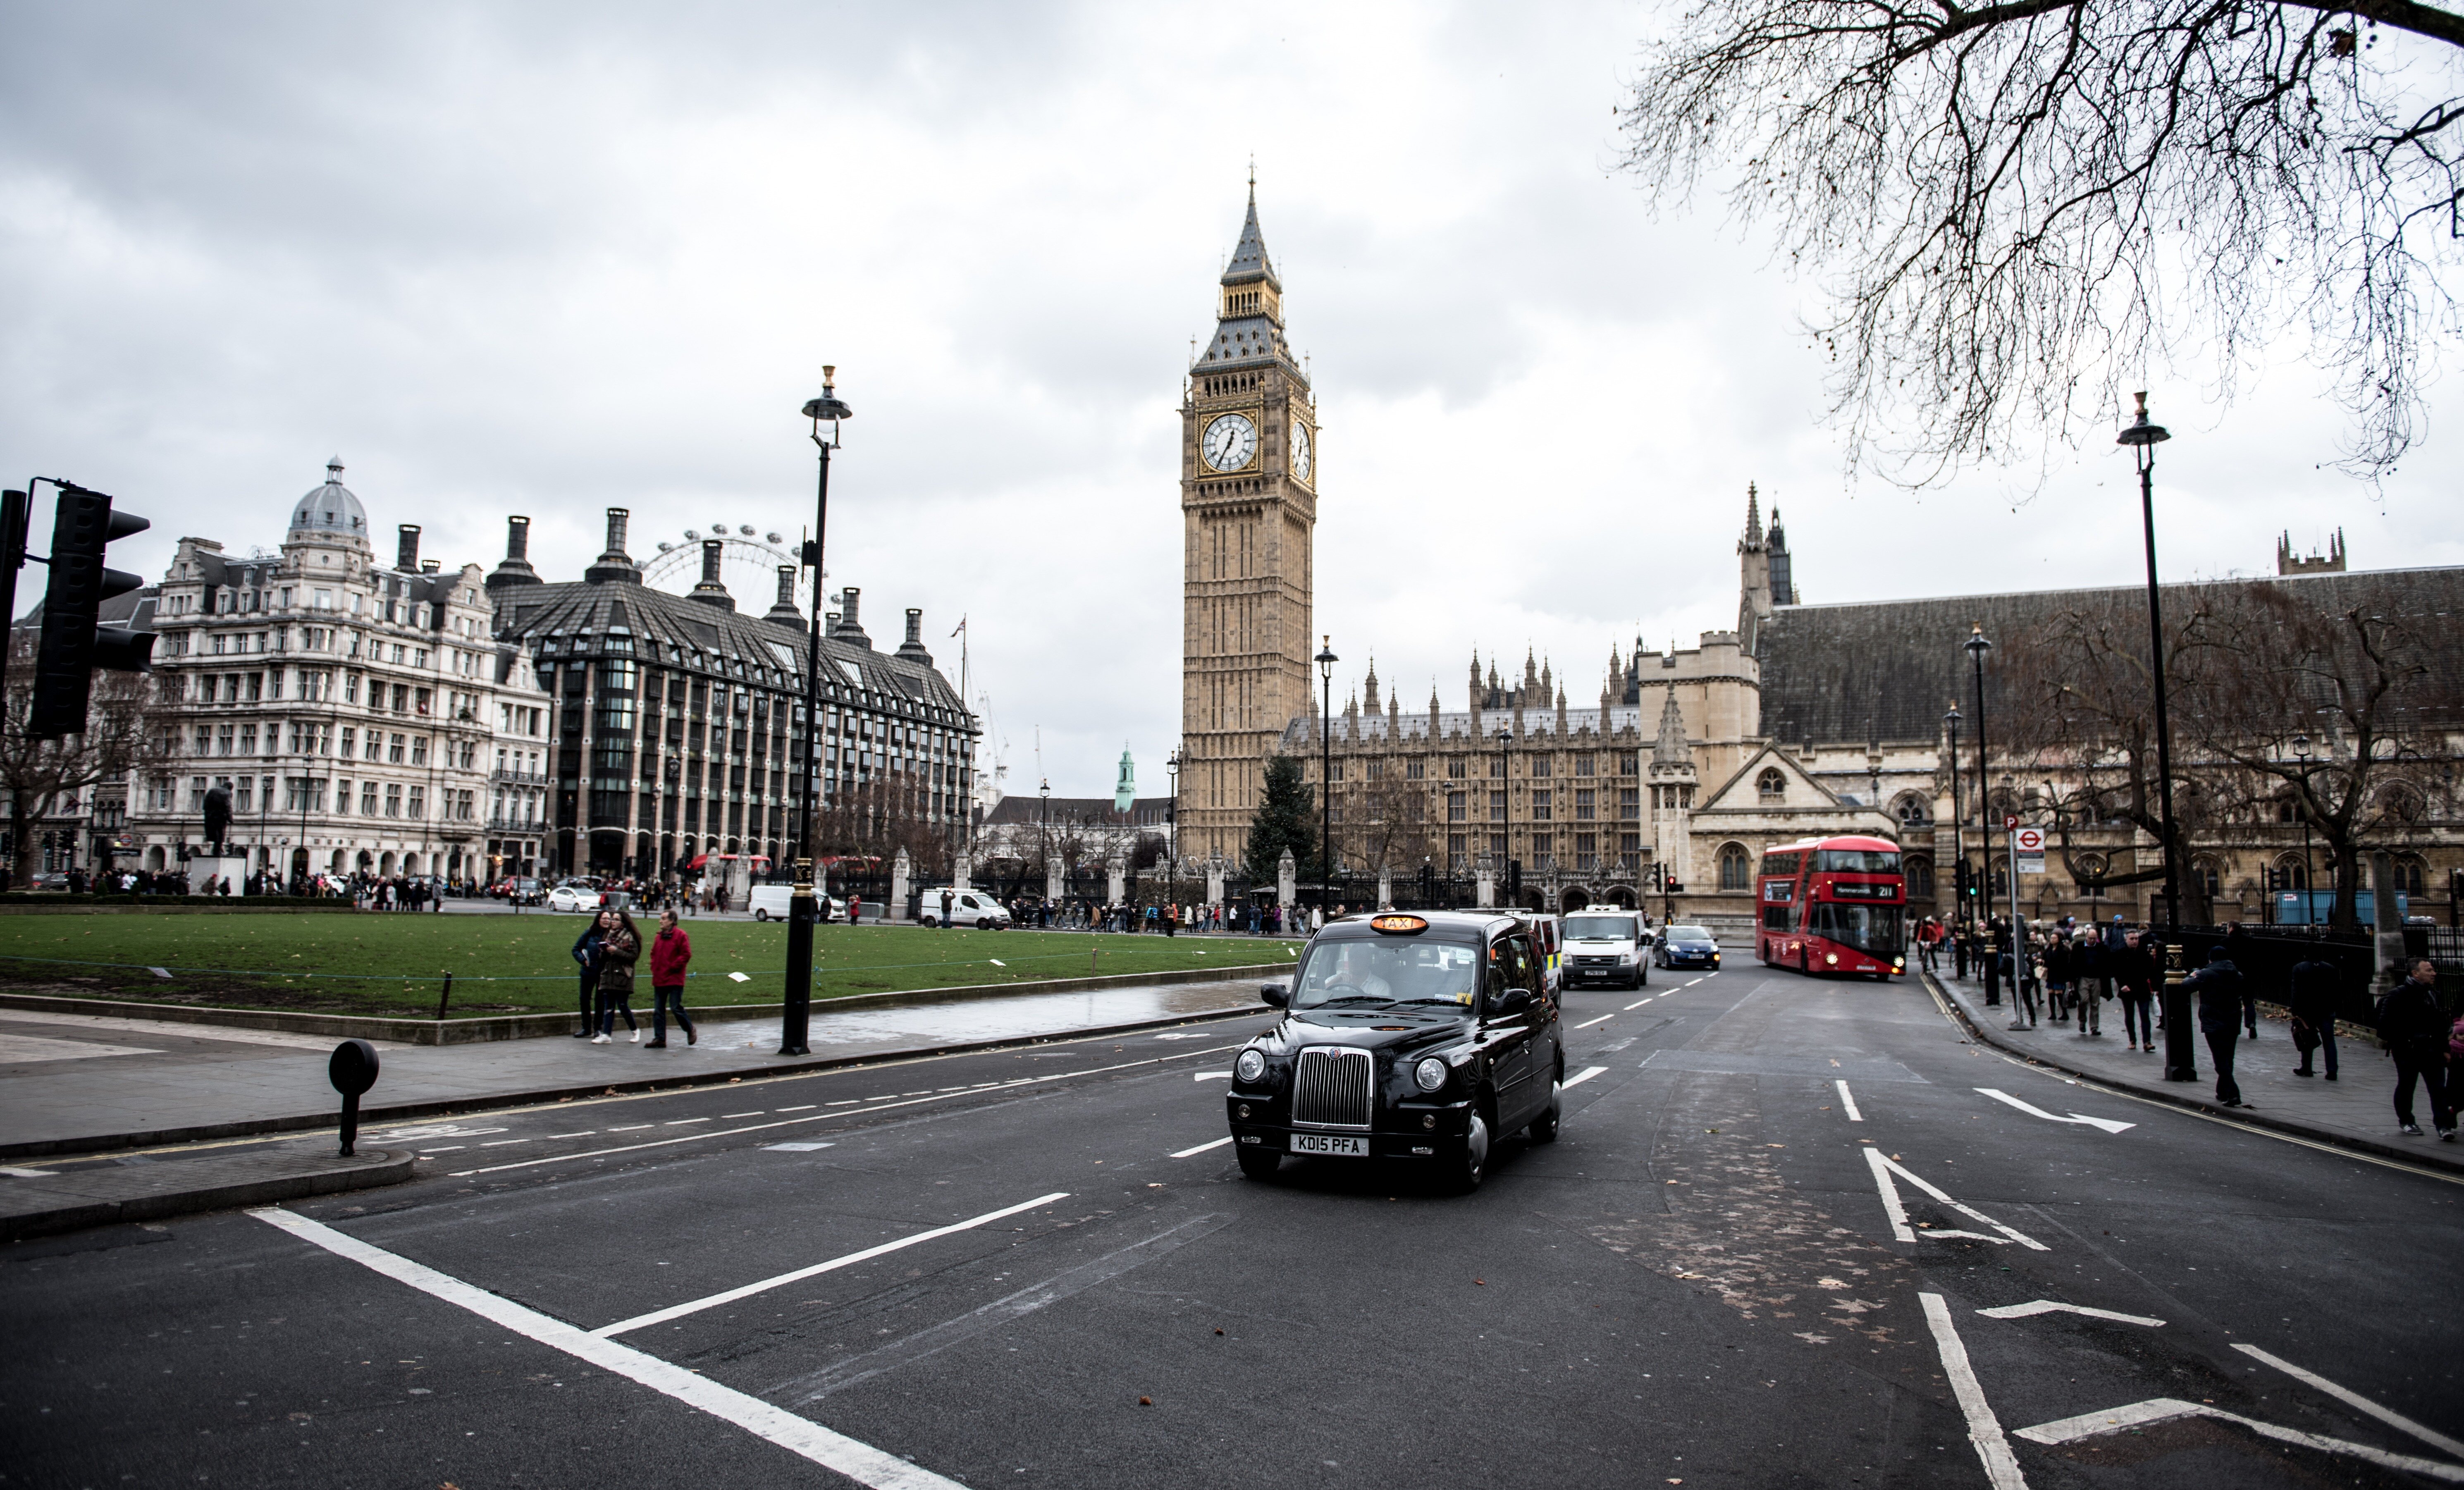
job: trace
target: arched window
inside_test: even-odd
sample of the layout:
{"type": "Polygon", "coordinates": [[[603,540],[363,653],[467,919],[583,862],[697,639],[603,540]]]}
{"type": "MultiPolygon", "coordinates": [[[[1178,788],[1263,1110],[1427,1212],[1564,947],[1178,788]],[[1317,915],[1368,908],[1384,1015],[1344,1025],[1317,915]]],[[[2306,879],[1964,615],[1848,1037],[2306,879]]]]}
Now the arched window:
{"type": "Polygon", "coordinates": [[[1931,900],[1935,896],[1934,868],[1931,859],[1922,856],[1912,856],[1904,861],[1906,897],[1910,902],[1931,900]]]}
{"type": "Polygon", "coordinates": [[[1903,793],[1893,803],[1891,810],[1893,816],[1907,831],[1917,831],[1929,828],[1933,821],[1929,800],[1916,792],[1903,793]]]}
{"type": "Polygon", "coordinates": [[[2192,875],[2209,898],[2213,899],[2221,892],[2221,865],[2215,859],[2201,857],[2194,860],[2191,867],[2192,875]]]}
{"type": "Polygon", "coordinates": [[[2421,859],[2409,856],[2400,856],[2393,861],[2393,875],[2396,889],[2407,896],[2417,897],[2424,893],[2425,865],[2421,859]]]}
{"type": "Polygon", "coordinates": [[[1769,768],[1760,773],[1757,782],[1758,795],[1767,801],[1779,800],[1787,794],[1787,779],[1783,772],[1775,768],[1769,768]]]}
{"type": "Polygon", "coordinates": [[[1740,844],[1732,843],[1722,846],[1718,853],[1719,882],[1722,891],[1749,889],[1751,882],[1751,861],[1748,851],[1740,844]]]}
{"type": "Polygon", "coordinates": [[[2309,888],[2309,871],[2301,857],[2296,853],[2279,856],[2275,866],[2279,887],[2302,892],[2309,888]]]}

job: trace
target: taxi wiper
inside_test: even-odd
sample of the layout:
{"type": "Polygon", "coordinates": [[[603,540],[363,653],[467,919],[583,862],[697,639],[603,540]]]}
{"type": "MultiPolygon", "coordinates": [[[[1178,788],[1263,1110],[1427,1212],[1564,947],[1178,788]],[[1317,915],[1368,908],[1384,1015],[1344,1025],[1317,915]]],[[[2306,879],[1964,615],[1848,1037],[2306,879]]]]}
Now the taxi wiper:
{"type": "Polygon", "coordinates": [[[1360,995],[1353,995],[1326,1000],[1309,1007],[1326,1008],[1356,1003],[1366,1003],[1383,1006],[1392,1001],[1379,996],[1360,995]]]}
{"type": "Polygon", "coordinates": [[[1397,1007],[1418,1004],[1430,1004],[1452,1008],[1468,1009],[1468,1005],[1461,1000],[1453,997],[1416,997],[1395,1001],[1397,1007]]]}

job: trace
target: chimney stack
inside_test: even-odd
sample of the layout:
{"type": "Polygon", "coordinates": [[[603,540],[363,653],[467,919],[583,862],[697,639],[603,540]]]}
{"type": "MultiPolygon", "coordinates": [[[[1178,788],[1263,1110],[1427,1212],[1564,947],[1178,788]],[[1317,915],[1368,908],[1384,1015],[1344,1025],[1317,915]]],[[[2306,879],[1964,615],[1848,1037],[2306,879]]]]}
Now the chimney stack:
{"type": "Polygon", "coordinates": [[[640,583],[640,569],[626,551],[628,510],[624,508],[607,508],[606,512],[606,547],[599,559],[583,572],[585,581],[594,583],[611,582],[640,583]]]}
{"type": "Polygon", "coordinates": [[[484,581],[485,587],[491,594],[506,587],[539,583],[540,580],[527,559],[527,541],[530,519],[523,515],[510,515],[508,519],[508,536],[505,558],[484,581]]]}
{"type": "Polygon", "coordinates": [[[922,608],[909,607],[906,611],[905,639],[894,654],[902,659],[917,663],[926,668],[933,667],[933,659],[921,637],[922,608]]]}
{"type": "Polygon", "coordinates": [[[795,599],[795,585],[799,571],[795,565],[779,565],[777,598],[763,619],[798,631],[804,630],[804,618],[797,608],[795,599]]]}
{"type": "Polygon", "coordinates": [[[725,587],[721,576],[725,548],[724,540],[714,538],[702,541],[702,571],[700,580],[689,594],[689,599],[733,611],[736,604],[725,587]]]}
{"type": "Polygon", "coordinates": [[[869,638],[862,628],[859,613],[860,588],[847,585],[841,593],[842,610],[840,618],[829,633],[834,639],[869,650],[873,647],[869,638]]]}
{"type": "Polygon", "coordinates": [[[422,530],[419,525],[404,524],[399,526],[397,569],[404,572],[417,572],[419,540],[422,530]]]}

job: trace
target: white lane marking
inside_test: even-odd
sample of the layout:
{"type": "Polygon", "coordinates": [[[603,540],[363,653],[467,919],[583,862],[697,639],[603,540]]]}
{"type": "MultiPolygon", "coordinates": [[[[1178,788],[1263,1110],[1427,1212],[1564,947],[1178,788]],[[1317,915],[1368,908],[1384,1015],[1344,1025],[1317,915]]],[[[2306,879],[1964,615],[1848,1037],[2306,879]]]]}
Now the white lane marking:
{"type": "Polygon", "coordinates": [[[2115,1120],[2090,1117],[2074,1113],[2064,1116],[2044,1110],[1999,1089],[1974,1088],[1980,1093],[1995,1099],[2035,1117],[2057,1123],[2092,1126],[2109,1133],[2117,1134],[2133,1128],[2135,1124],[2115,1120]]]}
{"type": "Polygon", "coordinates": [[[960,1490],[958,1483],[801,1416],[627,1346],[606,1340],[306,1218],[279,1209],[258,1209],[248,1214],[344,1259],[489,1320],[494,1324],[719,1417],[874,1490],[960,1490]]]}
{"type": "Polygon", "coordinates": [[[1195,1081],[1202,1082],[1217,1079],[1229,1079],[1233,1074],[1230,1070],[1223,1071],[1204,1071],[1192,1073],[1195,1081]]]}
{"type": "MultiPolygon", "coordinates": [[[[785,1107],[776,1110],[781,1112],[789,1112],[810,1110],[819,1105],[808,1104],[793,1107],[785,1107]]],[[[850,1098],[850,1102],[855,1100],[850,1098]]]]}
{"type": "Polygon", "coordinates": [[[422,1156],[463,1150],[467,1146],[455,1145],[439,1148],[424,1149],[419,1150],[422,1156]]]}
{"type": "Polygon", "coordinates": [[[653,1124],[642,1124],[618,1127],[612,1127],[605,1131],[612,1133],[638,1130],[657,1126],[653,1124]]]}
{"type": "Polygon", "coordinates": [[[1849,1121],[1861,1123],[1863,1120],[1852,1095],[1847,1082],[1843,1079],[1836,1081],[1836,1085],[1849,1121]]]}
{"type": "Polygon", "coordinates": [[[1876,1149],[1869,1147],[1864,1150],[1897,1240],[1914,1241],[1923,1237],[1938,1239],[1966,1238],[2003,1244],[2015,1241],[2032,1250],[2048,1251],[2047,1246],[1962,1203],[1876,1149]],[[1910,1225],[1892,1175],[1896,1173],[1909,1181],[1938,1202],[2003,1234],[1998,1237],[1962,1230],[1931,1229],[1920,1234],[1910,1225]]]}
{"type": "Polygon", "coordinates": [[[2252,1345],[2237,1343],[2233,1348],[2331,1396],[2352,1408],[2457,1457],[2464,1458],[2464,1443],[2428,1428],[2367,1398],[2252,1345]]]}
{"type": "Polygon", "coordinates": [[[1577,1024],[1573,1027],[1578,1030],[1590,1028],[1614,1017],[1614,1012],[1577,1024]]]}
{"type": "Polygon", "coordinates": [[[948,1225],[928,1230],[699,1299],[643,1314],[589,1331],[594,1337],[605,1338],[693,1314],[793,1282],[837,1270],[918,1244],[972,1229],[1066,1198],[1069,1193],[1057,1192],[948,1225]]]}
{"type": "Polygon", "coordinates": [[[1620,1012],[1630,1012],[1640,1007],[1660,996],[1648,996],[1628,1006],[1620,1012]]]}
{"type": "Polygon", "coordinates": [[[1226,1136],[1174,1152],[1168,1156],[1177,1159],[1189,1157],[1199,1153],[1231,1144],[1233,1140],[1231,1136],[1226,1136]]]}
{"type": "Polygon", "coordinates": [[[24,1178],[44,1177],[52,1177],[59,1172],[13,1167],[0,1167],[0,1175],[24,1178]]]}
{"type": "Polygon", "coordinates": [[[517,1138],[514,1139],[497,1140],[478,1146],[483,1148],[523,1144],[532,1140],[517,1138]]]}
{"type": "Polygon", "coordinates": [[[1711,975],[1705,975],[1681,985],[1681,988],[1693,986],[1711,975]]]}
{"type": "MultiPolygon", "coordinates": [[[[713,1138],[737,1135],[855,1114],[822,1111],[809,1116],[781,1119],[729,1129],[704,1129],[701,1133],[675,1136],[596,1150],[587,1150],[448,1173],[450,1177],[467,1177],[476,1174],[609,1156],[713,1138]]],[[[1234,1043],[1079,1071],[1056,1072],[1009,1083],[1011,1088],[1153,1066],[1239,1048],[1234,1043]]],[[[877,1098],[873,1111],[943,1100],[941,1096],[927,1092],[906,1094],[907,1100],[892,1102],[877,1098]]],[[[656,1126],[645,1124],[606,1131],[627,1131],[656,1126]]]]}
{"type": "Polygon", "coordinates": [[[2096,1435],[2118,1433],[2184,1417],[2203,1417],[2237,1424],[2266,1438],[2322,1452],[2348,1456],[2387,1468],[2402,1470],[2453,1483],[2464,1483],[2464,1467],[2391,1453],[2375,1447],[2280,1427],[2210,1406],[2167,1398],[2157,1398],[2016,1430],[2016,1436],[2053,1447],[2096,1435]]]}
{"type": "Polygon", "coordinates": [[[1607,1071],[1608,1067],[1595,1065],[1584,1069],[1563,1083],[1560,1089],[1569,1089],[1607,1071]]]}
{"type": "Polygon", "coordinates": [[[1986,1397],[1955,1328],[1948,1306],[1940,1293],[1923,1292],[1920,1297],[1928,1325],[1935,1339],[1947,1376],[1969,1426],[1969,1435],[1993,1490],[2025,1490],[2026,1482],[2008,1439],[1986,1397]]]}
{"type": "Polygon", "coordinates": [[[809,1152],[836,1146],[832,1141],[791,1141],[778,1144],[763,1146],[765,1151],[809,1152]]]}
{"type": "Polygon", "coordinates": [[[581,1131],[551,1135],[544,1135],[547,1140],[573,1138],[583,1136],[594,1136],[597,1130],[579,1130],[581,1131]]]}
{"type": "Polygon", "coordinates": [[[766,1109],[754,1109],[749,1111],[726,1114],[721,1114],[721,1120],[732,1120],[754,1116],[765,1115],[766,1109]]]}
{"type": "Polygon", "coordinates": [[[664,1126],[688,1126],[712,1121],[707,1117],[691,1119],[668,1121],[664,1126]]]}
{"type": "Polygon", "coordinates": [[[2068,1312],[2093,1318],[2151,1327],[2160,1327],[2165,1324],[2163,1320],[2049,1300],[2039,1300],[2022,1304],[1976,1310],[1981,1316],[1997,1319],[2015,1319],[2055,1312],[2068,1312]]]}

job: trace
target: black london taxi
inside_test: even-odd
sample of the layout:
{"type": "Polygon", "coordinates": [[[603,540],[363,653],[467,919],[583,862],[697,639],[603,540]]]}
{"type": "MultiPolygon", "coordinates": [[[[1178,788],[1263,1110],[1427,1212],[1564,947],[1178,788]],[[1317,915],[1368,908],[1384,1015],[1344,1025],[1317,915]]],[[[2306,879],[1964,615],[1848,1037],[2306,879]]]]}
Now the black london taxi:
{"type": "Polygon", "coordinates": [[[1272,1175],[1286,1155],[1426,1164],[1435,1178],[1461,1192],[1480,1185],[1496,1140],[1521,1129],[1538,1143],[1553,1142],[1558,1130],[1564,1064],[1558,1010],[1531,928],[1515,917],[1490,912],[1436,912],[1362,915],[1329,924],[1309,942],[1290,982],[1265,985],[1265,1001],[1288,1013],[1237,1055],[1226,1111],[1240,1166],[1252,1179],[1272,1175]]]}

